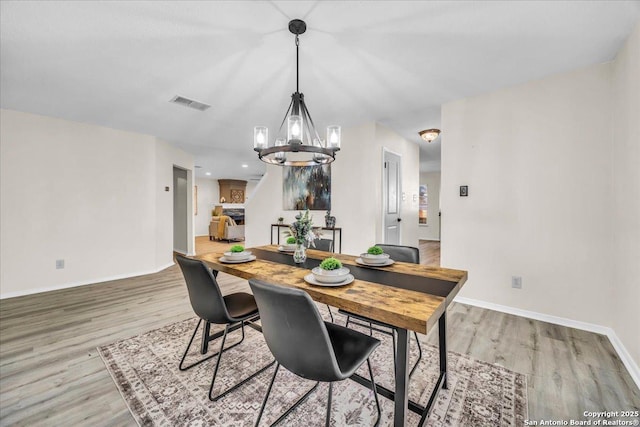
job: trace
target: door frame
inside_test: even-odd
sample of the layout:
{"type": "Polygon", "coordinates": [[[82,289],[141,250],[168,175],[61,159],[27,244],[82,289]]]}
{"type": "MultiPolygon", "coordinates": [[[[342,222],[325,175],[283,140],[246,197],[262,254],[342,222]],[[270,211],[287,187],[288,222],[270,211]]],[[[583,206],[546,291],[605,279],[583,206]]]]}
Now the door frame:
{"type": "MultiPolygon", "coordinates": [[[[381,241],[385,244],[385,208],[387,200],[387,195],[385,191],[385,153],[390,153],[399,157],[400,158],[399,171],[399,178],[400,191],[398,195],[399,200],[398,213],[398,217],[401,217],[402,211],[402,177],[403,167],[402,169],[403,159],[403,155],[384,146],[382,148],[381,163],[380,165],[381,169],[381,204],[380,208],[381,228],[381,241]]],[[[399,245],[403,244],[402,233],[403,226],[402,221],[399,224],[399,229],[398,233],[399,237],[399,245]]]]}

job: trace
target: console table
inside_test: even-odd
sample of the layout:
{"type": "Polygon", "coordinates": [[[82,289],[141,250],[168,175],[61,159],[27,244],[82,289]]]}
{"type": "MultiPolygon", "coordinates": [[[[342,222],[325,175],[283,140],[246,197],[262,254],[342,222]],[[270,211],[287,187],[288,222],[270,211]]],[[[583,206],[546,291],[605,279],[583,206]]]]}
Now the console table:
{"type": "MultiPolygon", "coordinates": [[[[313,227],[315,228],[319,228],[324,231],[330,231],[332,234],[332,239],[334,247],[334,251],[337,253],[341,253],[342,231],[342,227],[335,227],[331,228],[327,227],[313,227]],[[337,251],[335,251],[336,247],[336,231],[338,234],[338,241],[337,251]]],[[[277,237],[275,245],[276,244],[280,245],[280,228],[289,228],[289,224],[271,224],[271,244],[274,245],[274,238],[273,233],[274,227],[276,230],[277,237]]]]}

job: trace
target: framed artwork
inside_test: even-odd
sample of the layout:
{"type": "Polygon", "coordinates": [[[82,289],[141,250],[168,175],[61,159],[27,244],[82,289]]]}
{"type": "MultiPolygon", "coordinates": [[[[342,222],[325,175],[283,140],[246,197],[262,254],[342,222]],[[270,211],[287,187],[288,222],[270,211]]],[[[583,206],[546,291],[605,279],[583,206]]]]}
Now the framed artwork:
{"type": "Polygon", "coordinates": [[[423,225],[427,224],[428,212],[428,189],[427,185],[419,185],[419,224],[423,224],[423,225]]]}
{"type": "Polygon", "coordinates": [[[331,209],[331,166],[329,165],[308,166],[300,167],[287,166],[283,167],[283,210],[324,210],[326,211],[331,209]]]}

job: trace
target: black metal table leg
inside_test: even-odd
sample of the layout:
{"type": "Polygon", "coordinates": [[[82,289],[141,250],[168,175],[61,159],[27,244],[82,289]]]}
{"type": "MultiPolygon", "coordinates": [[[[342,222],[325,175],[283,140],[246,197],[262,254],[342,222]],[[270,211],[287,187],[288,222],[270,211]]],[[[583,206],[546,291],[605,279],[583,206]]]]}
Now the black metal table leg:
{"type": "Polygon", "coordinates": [[[409,346],[409,338],[408,331],[403,328],[397,328],[397,348],[395,380],[394,413],[394,427],[404,427],[408,408],[408,382],[409,346]]]}
{"type": "Polygon", "coordinates": [[[441,316],[439,320],[439,343],[440,365],[440,369],[441,375],[444,379],[443,386],[444,389],[448,389],[447,368],[447,360],[446,337],[446,310],[441,316]]]}

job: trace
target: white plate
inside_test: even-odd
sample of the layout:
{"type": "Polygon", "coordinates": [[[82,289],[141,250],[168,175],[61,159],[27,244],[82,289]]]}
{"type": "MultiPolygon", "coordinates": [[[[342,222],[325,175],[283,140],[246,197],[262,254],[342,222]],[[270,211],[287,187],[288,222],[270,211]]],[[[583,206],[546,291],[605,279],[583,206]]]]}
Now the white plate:
{"type": "Polygon", "coordinates": [[[367,263],[362,260],[362,258],[356,258],[355,262],[361,265],[371,267],[382,267],[391,265],[395,263],[395,261],[391,259],[387,259],[386,261],[382,263],[372,264],[367,263]]]}
{"type": "Polygon", "coordinates": [[[278,251],[283,252],[293,252],[295,251],[295,247],[294,249],[286,249],[285,247],[281,246],[279,246],[278,249],[278,251]]]}
{"type": "Polygon", "coordinates": [[[350,273],[345,280],[341,282],[335,283],[324,283],[316,281],[315,276],[314,278],[313,274],[309,274],[305,276],[304,275],[304,280],[308,283],[314,285],[326,287],[334,287],[343,286],[349,284],[355,280],[354,276],[350,273]]]}
{"type": "Polygon", "coordinates": [[[223,256],[219,258],[219,261],[223,263],[235,264],[236,263],[243,263],[252,261],[256,260],[256,256],[255,255],[251,255],[247,258],[238,260],[230,260],[223,256]]]}

